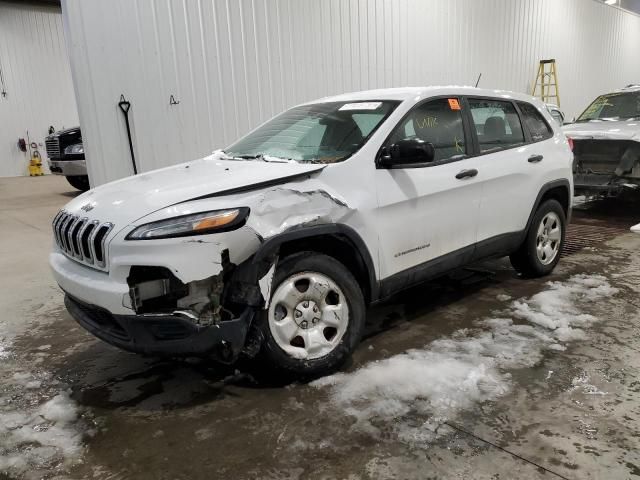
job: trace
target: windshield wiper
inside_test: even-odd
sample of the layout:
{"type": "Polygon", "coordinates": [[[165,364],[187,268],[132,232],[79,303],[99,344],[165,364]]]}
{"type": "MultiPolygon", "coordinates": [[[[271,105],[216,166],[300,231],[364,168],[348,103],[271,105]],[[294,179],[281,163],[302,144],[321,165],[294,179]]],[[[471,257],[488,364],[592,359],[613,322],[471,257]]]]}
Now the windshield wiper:
{"type": "Polygon", "coordinates": [[[233,157],[237,159],[250,160],[259,160],[270,163],[288,163],[293,160],[289,158],[284,158],[267,155],[260,153],[261,154],[249,155],[250,154],[242,155],[236,155],[233,157]]]}

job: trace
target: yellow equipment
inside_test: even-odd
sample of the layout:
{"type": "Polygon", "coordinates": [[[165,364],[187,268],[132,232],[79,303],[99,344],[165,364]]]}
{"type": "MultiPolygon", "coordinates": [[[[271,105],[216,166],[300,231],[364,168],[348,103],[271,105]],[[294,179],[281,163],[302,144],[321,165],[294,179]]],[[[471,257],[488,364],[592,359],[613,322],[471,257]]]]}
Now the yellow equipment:
{"type": "Polygon", "coordinates": [[[532,91],[532,96],[539,96],[544,103],[555,103],[559,108],[560,104],[559,89],[557,77],[556,63],[555,59],[549,59],[540,61],[537,74],[532,91]],[[539,93],[537,91],[539,86],[539,93]]]}
{"type": "Polygon", "coordinates": [[[40,176],[44,175],[42,168],[42,162],[41,157],[37,149],[37,145],[34,141],[31,145],[32,150],[33,148],[32,154],[28,168],[30,176],[40,176]]]}

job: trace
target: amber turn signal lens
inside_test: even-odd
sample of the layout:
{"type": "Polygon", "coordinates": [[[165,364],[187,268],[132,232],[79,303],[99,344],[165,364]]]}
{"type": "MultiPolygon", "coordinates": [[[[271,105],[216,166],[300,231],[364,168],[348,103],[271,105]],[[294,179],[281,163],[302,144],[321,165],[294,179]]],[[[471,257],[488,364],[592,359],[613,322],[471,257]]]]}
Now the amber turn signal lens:
{"type": "Polygon", "coordinates": [[[232,210],[234,211],[227,212],[202,219],[197,221],[193,226],[193,231],[207,230],[223,226],[233,222],[237,217],[240,211],[236,210],[232,210]]]}

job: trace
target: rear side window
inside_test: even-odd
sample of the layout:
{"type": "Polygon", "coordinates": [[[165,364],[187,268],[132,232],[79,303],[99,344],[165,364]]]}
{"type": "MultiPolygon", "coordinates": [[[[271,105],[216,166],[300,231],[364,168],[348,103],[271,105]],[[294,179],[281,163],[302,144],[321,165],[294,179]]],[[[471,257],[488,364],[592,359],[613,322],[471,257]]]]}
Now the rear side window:
{"type": "Polygon", "coordinates": [[[466,146],[462,116],[458,99],[443,98],[427,102],[414,108],[409,114],[396,128],[390,138],[390,145],[402,139],[419,138],[434,145],[435,153],[434,161],[446,160],[452,157],[466,154],[466,146]]]}
{"type": "Polygon", "coordinates": [[[470,109],[477,135],[481,153],[486,153],[491,151],[514,147],[523,144],[525,140],[521,123],[518,115],[512,103],[504,101],[468,98],[470,109]]]}
{"type": "Polygon", "coordinates": [[[550,127],[536,108],[531,104],[523,102],[518,102],[518,106],[522,112],[523,120],[531,135],[532,141],[536,142],[548,139],[553,136],[553,132],[550,127]]]}

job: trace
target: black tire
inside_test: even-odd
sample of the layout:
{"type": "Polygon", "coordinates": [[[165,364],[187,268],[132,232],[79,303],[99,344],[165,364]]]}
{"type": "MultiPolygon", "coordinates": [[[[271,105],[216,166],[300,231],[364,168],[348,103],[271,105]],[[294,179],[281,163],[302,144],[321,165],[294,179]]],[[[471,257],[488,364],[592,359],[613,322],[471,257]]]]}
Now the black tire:
{"type": "Polygon", "coordinates": [[[88,191],[90,188],[88,176],[84,175],[78,176],[67,176],[65,177],[71,186],[83,192],[88,191]]]}
{"type": "Polygon", "coordinates": [[[332,257],[314,252],[301,252],[285,258],[280,261],[275,272],[271,288],[272,298],[281,283],[294,274],[308,272],[317,272],[324,275],[333,281],[343,292],[349,311],[349,318],[346,330],[339,342],[331,352],[324,356],[317,358],[306,359],[294,358],[279,346],[272,333],[268,319],[269,311],[264,311],[259,320],[264,339],[259,356],[266,361],[270,368],[288,374],[306,378],[315,377],[333,372],[347,361],[361,339],[365,323],[365,303],[361,288],[349,270],[341,263],[332,257]]]}
{"type": "Polygon", "coordinates": [[[543,202],[537,209],[527,232],[525,240],[518,250],[510,255],[510,261],[515,270],[526,277],[541,277],[551,273],[560,259],[565,240],[566,232],[566,216],[563,208],[557,200],[550,199],[543,202]],[[537,234],[540,224],[545,216],[551,212],[555,213],[560,221],[561,237],[558,252],[551,263],[545,264],[538,258],[537,251],[537,234]]]}

